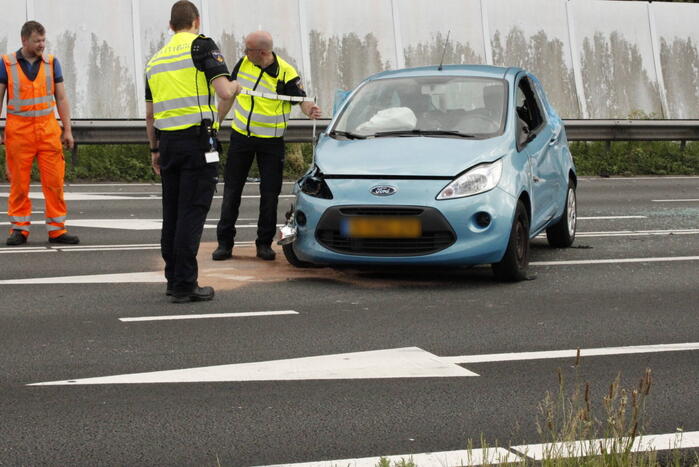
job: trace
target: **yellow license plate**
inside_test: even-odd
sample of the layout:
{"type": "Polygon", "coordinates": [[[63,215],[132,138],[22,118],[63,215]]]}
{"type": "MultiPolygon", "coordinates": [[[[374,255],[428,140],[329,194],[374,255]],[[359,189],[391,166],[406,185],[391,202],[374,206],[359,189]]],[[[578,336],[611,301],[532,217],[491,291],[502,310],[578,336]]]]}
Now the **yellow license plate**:
{"type": "Polygon", "coordinates": [[[350,238],[413,238],[420,237],[422,233],[421,222],[419,218],[372,217],[353,217],[348,219],[347,228],[347,233],[350,238]]]}

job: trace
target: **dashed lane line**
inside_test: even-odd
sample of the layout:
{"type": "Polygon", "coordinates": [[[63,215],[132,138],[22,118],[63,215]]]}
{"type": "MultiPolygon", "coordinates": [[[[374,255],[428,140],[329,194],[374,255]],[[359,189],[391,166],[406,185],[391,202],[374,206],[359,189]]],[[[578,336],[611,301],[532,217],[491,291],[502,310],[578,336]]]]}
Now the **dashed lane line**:
{"type": "Polygon", "coordinates": [[[699,256],[680,256],[676,257],[658,257],[636,258],[599,259],[585,260],[574,260],[552,261],[539,261],[529,262],[530,266],[560,266],[583,265],[606,264],[642,263],[661,262],[695,261],[699,260],[699,256]]]}
{"type": "Polygon", "coordinates": [[[120,321],[125,322],[145,322],[158,321],[181,320],[206,319],[219,318],[230,318],[253,317],[275,316],[282,315],[298,315],[298,312],[291,310],[282,310],[280,311],[246,312],[230,313],[197,314],[181,315],[152,316],[119,318],[120,321]]]}
{"type": "Polygon", "coordinates": [[[699,198],[696,198],[692,199],[665,199],[651,200],[652,202],[661,203],[683,202],[699,202],[699,198]]]}

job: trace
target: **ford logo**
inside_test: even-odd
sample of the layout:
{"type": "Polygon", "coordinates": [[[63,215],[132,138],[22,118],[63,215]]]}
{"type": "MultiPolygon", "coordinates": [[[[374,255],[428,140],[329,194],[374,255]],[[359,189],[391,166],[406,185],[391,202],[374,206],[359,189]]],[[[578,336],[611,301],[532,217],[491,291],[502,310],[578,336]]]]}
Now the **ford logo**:
{"type": "Polygon", "coordinates": [[[371,188],[370,193],[376,196],[389,196],[395,194],[398,190],[396,187],[388,185],[378,185],[371,188]]]}

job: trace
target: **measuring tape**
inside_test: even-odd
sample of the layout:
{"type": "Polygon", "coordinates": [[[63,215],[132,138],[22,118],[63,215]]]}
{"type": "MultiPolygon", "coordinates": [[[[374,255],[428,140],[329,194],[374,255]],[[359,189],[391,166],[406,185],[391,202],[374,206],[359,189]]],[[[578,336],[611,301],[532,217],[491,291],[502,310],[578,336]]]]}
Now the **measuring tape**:
{"type": "Polygon", "coordinates": [[[293,96],[262,92],[250,90],[243,88],[240,93],[241,94],[257,97],[268,98],[266,99],[294,102],[315,102],[315,97],[307,97],[293,96]]]}

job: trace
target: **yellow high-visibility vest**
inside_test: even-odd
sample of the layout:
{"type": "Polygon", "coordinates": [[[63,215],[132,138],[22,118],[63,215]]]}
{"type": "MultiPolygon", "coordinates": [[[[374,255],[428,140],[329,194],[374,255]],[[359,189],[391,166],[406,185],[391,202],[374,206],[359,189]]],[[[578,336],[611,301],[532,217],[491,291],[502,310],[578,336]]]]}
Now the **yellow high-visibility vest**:
{"type": "MultiPolygon", "coordinates": [[[[232,129],[244,135],[265,138],[282,137],[287,127],[292,105],[291,102],[239,94],[233,106],[233,116],[232,129]]],[[[276,78],[264,72],[245,57],[237,73],[237,80],[244,89],[276,94],[278,93],[277,85],[280,81],[284,83],[291,81],[299,76],[295,69],[285,61],[278,57],[279,71],[276,78]]]]}
{"type": "Polygon", "coordinates": [[[146,76],[153,98],[153,105],[155,124],[155,128],[164,131],[180,130],[199,125],[203,119],[209,119],[213,122],[217,122],[217,111],[214,101],[214,91],[207,81],[205,73],[196,69],[191,54],[192,43],[198,36],[192,33],[181,32],[174,35],[167,45],[152,57],[146,67],[146,76]]]}

